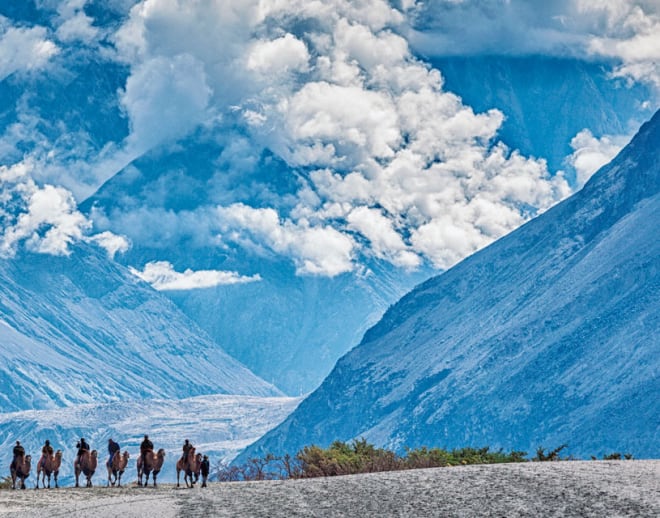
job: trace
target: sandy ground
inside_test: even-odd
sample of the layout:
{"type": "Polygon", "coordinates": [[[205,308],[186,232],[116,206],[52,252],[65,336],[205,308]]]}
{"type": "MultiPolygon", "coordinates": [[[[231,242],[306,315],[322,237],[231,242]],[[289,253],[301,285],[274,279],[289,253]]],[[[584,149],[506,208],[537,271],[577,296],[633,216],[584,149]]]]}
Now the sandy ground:
{"type": "Polygon", "coordinates": [[[156,488],[139,488],[132,485],[124,488],[61,489],[0,491],[0,516],[50,517],[202,517],[229,516],[233,517],[350,516],[443,516],[457,517],[488,516],[496,517],[543,516],[615,517],[619,516],[660,517],[660,460],[650,461],[576,461],[454,467],[318,479],[238,483],[212,483],[208,488],[178,489],[169,484],[156,488]]]}

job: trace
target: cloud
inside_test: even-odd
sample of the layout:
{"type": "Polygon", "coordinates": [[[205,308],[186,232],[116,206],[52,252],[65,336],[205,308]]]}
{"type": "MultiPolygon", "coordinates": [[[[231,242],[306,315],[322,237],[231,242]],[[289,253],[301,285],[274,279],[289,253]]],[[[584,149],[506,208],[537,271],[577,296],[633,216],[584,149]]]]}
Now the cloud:
{"type": "Polygon", "coordinates": [[[304,218],[294,222],[290,220],[282,220],[274,209],[253,208],[242,204],[235,204],[228,207],[218,207],[217,214],[224,232],[234,231],[245,234],[238,239],[252,238],[258,243],[262,243],[274,251],[292,258],[299,274],[334,276],[354,270],[353,263],[355,244],[352,238],[329,225],[311,226],[304,218]]]}
{"type": "MultiPolygon", "coordinates": [[[[192,3],[179,0],[145,0],[132,7],[129,18],[114,36],[118,60],[128,64],[131,71],[120,100],[130,120],[131,132],[122,151],[143,151],[183,137],[201,125],[208,135],[241,134],[242,156],[259,156],[265,148],[299,174],[300,190],[285,200],[269,199],[269,206],[252,207],[246,202],[164,214],[160,224],[175,232],[194,232],[191,221],[201,225],[198,235],[265,249],[291,258],[300,274],[337,275],[357,268],[362,257],[375,257],[403,267],[414,267],[426,260],[443,269],[511,230],[570,193],[562,174],[551,177],[543,161],[526,158],[496,141],[504,116],[496,110],[476,114],[455,95],[444,91],[441,74],[414,58],[405,38],[405,17],[383,0],[310,2],[301,0],[264,2],[230,0],[192,3]]],[[[109,215],[134,232],[148,232],[154,211],[137,210],[131,215],[109,215]]],[[[239,168],[247,174],[256,162],[248,161],[239,168]]]]}
{"type": "Polygon", "coordinates": [[[594,0],[581,0],[580,5],[587,15],[596,13],[605,18],[605,30],[589,39],[588,50],[594,55],[617,59],[619,64],[614,71],[614,75],[652,84],[660,93],[660,4],[656,2],[636,2],[620,0],[605,3],[594,0]]]}
{"type": "Polygon", "coordinates": [[[95,243],[100,247],[106,250],[110,259],[113,259],[117,253],[125,253],[130,247],[130,243],[124,236],[116,235],[109,231],[105,231],[86,238],[87,242],[95,243]]]}
{"type": "Polygon", "coordinates": [[[190,54],[180,54],[168,59],[157,57],[149,60],[137,66],[127,81],[125,90],[122,94],[120,101],[129,116],[131,124],[131,133],[128,139],[128,148],[140,154],[165,141],[172,141],[184,136],[204,119],[210,94],[202,64],[190,54]]]}
{"type": "Polygon", "coordinates": [[[605,135],[600,138],[594,137],[590,130],[586,129],[581,131],[572,139],[570,144],[574,151],[568,158],[569,163],[574,167],[577,175],[577,181],[578,187],[583,186],[596,171],[611,161],[630,140],[631,136],[615,136],[605,135]]]}
{"type": "Polygon", "coordinates": [[[48,38],[48,32],[46,28],[38,26],[32,27],[13,27],[8,20],[0,15],[0,81],[17,72],[40,70],[46,67],[53,56],[59,52],[59,47],[48,38]]]}
{"type": "Polygon", "coordinates": [[[409,6],[407,12],[412,28],[408,37],[413,47],[423,55],[532,55],[536,54],[571,57],[581,59],[615,59],[618,63],[613,71],[617,75],[653,84],[660,92],[660,3],[654,0],[559,0],[551,2],[544,0],[441,0],[436,2],[415,2],[409,6]]]}
{"type": "Polygon", "coordinates": [[[78,211],[76,203],[71,193],[63,188],[47,184],[40,186],[31,177],[34,164],[28,161],[24,161],[11,166],[0,166],[0,257],[5,258],[13,257],[21,245],[27,250],[33,252],[54,255],[70,255],[70,246],[77,242],[88,241],[95,242],[112,254],[123,249],[122,238],[115,236],[109,232],[93,236],[88,235],[93,223],[78,211]]]}
{"type": "Polygon", "coordinates": [[[249,283],[260,281],[261,277],[259,275],[249,276],[241,276],[236,272],[232,272],[212,270],[203,270],[195,271],[188,269],[181,273],[175,271],[173,265],[166,261],[157,261],[147,263],[142,272],[131,267],[130,269],[133,274],[150,284],[157,290],[186,290],[208,288],[220,285],[249,283]]]}

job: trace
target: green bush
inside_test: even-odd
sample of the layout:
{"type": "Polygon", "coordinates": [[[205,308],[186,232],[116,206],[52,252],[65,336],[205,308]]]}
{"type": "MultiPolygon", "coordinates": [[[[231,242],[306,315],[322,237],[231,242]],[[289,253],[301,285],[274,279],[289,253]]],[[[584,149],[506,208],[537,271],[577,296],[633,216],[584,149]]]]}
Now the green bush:
{"type": "MultiPolygon", "coordinates": [[[[488,446],[480,448],[468,447],[450,450],[424,447],[405,450],[405,455],[401,456],[392,451],[374,446],[362,438],[348,443],[336,440],[327,449],[314,445],[306,446],[293,457],[289,455],[280,458],[270,454],[263,458],[253,458],[242,466],[233,466],[221,465],[216,473],[217,479],[221,481],[279,479],[322,477],[374,472],[480,464],[513,463],[532,461],[541,462],[550,461],[571,460],[571,457],[561,457],[560,453],[567,447],[566,443],[549,451],[540,446],[532,459],[527,459],[527,452],[514,450],[507,452],[501,449],[492,452],[488,446]]],[[[621,459],[620,452],[603,456],[604,460],[621,459]]],[[[624,458],[628,459],[632,458],[632,454],[625,454],[624,458]]]]}
{"type": "Polygon", "coordinates": [[[536,457],[531,460],[536,461],[543,462],[547,461],[551,461],[568,460],[560,458],[559,452],[564,449],[567,448],[567,444],[564,444],[545,454],[545,449],[540,446],[537,450],[536,457]]]}

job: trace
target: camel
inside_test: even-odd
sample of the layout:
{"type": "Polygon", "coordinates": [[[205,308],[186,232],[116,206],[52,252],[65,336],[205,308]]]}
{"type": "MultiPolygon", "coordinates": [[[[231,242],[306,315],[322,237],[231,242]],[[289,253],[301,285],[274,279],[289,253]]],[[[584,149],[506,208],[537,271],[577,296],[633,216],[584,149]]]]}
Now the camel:
{"type": "Polygon", "coordinates": [[[161,448],[155,454],[152,449],[147,451],[145,457],[145,464],[143,468],[142,463],[142,456],[138,457],[137,462],[138,486],[143,486],[142,479],[143,475],[145,476],[144,487],[148,486],[149,473],[152,473],[153,486],[157,487],[157,476],[163,465],[165,457],[165,450],[161,448]]]}
{"type": "Polygon", "coordinates": [[[12,481],[12,489],[16,489],[16,479],[20,479],[20,488],[25,490],[25,481],[29,476],[30,471],[31,467],[31,455],[20,455],[16,457],[16,461],[11,464],[10,469],[12,481]]]}
{"type": "Polygon", "coordinates": [[[58,449],[54,455],[42,455],[42,456],[37,466],[37,480],[35,489],[39,489],[39,480],[41,475],[42,486],[46,488],[46,477],[48,481],[47,487],[50,488],[51,478],[51,473],[54,478],[55,488],[58,488],[58,476],[62,458],[62,451],[58,449]]]}
{"type": "Polygon", "coordinates": [[[86,487],[92,487],[92,477],[96,469],[98,460],[98,455],[97,450],[92,450],[91,453],[85,449],[81,454],[79,463],[78,460],[74,461],[75,483],[75,487],[79,487],[79,477],[81,473],[86,476],[86,487]]]}
{"type": "Polygon", "coordinates": [[[108,486],[117,484],[118,487],[121,487],[121,478],[127,466],[129,457],[130,457],[128,451],[124,451],[122,455],[118,450],[114,455],[111,461],[106,462],[106,465],[108,473],[108,486]]]}
{"type": "Polygon", "coordinates": [[[176,462],[177,482],[177,487],[180,487],[179,480],[181,471],[184,471],[184,482],[186,483],[186,487],[192,488],[199,478],[201,468],[202,456],[201,454],[195,454],[195,448],[193,447],[188,452],[186,459],[181,458],[176,462]]]}

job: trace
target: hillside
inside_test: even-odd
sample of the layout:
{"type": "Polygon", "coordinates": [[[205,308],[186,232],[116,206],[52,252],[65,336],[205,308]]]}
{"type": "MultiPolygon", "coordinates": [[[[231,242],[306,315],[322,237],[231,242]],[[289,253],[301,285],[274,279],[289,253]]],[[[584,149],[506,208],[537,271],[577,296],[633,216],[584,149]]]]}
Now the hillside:
{"type": "Polygon", "coordinates": [[[570,444],[570,453],[578,456],[623,449],[637,456],[659,456],[657,417],[660,413],[659,345],[660,313],[659,242],[657,238],[660,204],[660,111],[610,164],[604,167],[577,194],[439,276],[425,282],[389,309],[381,321],[367,332],[359,346],[342,358],[318,390],[311,394],[283,424],[252,446],[245,455],[292,452],[311,442],[321,445],[362,436],[376,444],[398,449],[427,445],[447,446],[484,445],[533,451],[540,445],[570,444]]]}
{"type": "Polygon", "coordinates": [[[280,395],[279,391],[256,376],[226,353],[168,299],[130,273],[127,269],[108,259],[103,251],[88,245],[78,245],[70,256],[61,257],[24,253],[0,263],[0,412],[54,408],[76,404],[160,398],[178,399],[203,394],[237,394],[267,396],[280,395]]]}

